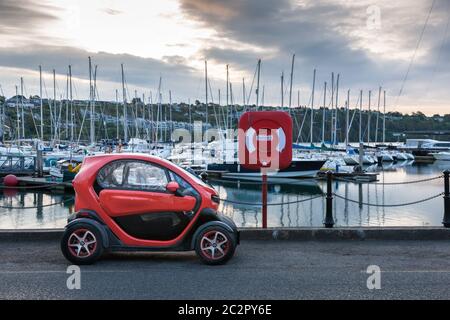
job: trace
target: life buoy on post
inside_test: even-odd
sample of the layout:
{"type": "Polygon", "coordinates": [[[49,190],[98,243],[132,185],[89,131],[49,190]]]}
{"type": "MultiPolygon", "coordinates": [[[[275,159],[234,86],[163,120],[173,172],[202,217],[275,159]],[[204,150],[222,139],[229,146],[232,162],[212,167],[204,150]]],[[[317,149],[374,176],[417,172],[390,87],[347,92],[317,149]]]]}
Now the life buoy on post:
{"type": "Polygon", "coordinates": [[[262,111],[260,112],[247,112],[242,115],[239,122],[239,149],[238,151],[240,164],[247,169],[257,170],[262,168],[271,171],[277,171],[288,167],[292,160],[292,119],[288,113],[280,111],[262,111]]]}
{"type": "Polygon", "coordinates": [[[242,115],[239,122],[238,137],[239,142],[238,147],[239,162],[242,167],[253,170],[260,170],[262,177],[262,227],[267,229],[267,174],[271,172],[276,172],[288,167],[292,161],[292,119],[288,113],[280,111],[262,111],[258,112],[247,112],[242,115]]]}

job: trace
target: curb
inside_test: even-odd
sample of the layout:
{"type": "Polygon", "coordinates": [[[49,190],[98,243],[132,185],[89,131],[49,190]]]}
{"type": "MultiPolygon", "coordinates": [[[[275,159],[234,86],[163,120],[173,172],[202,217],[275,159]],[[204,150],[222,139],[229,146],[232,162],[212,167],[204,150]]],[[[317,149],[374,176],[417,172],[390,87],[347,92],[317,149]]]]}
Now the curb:
{"type": "MultiPolygon", "coordinates": [[[[419,227],[415,228],[409,227],[385,227],[381,228],[375,227],[360,228],[357,227],[353,228],[335,228],[331,229],[319,228],[278,228],[262,229],[250,228],[240,229],[240,236],[241,240],[276,241],[284,240],[291,241],[327,241],[350,240],[417,240],[450,240],[450,230],[442,227],[419,227]]],[[[0,230],[0,241],[33,241],[60,240],[63,233],[63,229],[34,229],[32,230],[0,230]]]]}
{"type": "Polygon", "coordinates": [[[20,230],[0,230],[0,241],[36,241],[55,240],[59,240],[62,236],[64,229],[22,229],[20,230]]]}
{"type": "Polygon", "coordinates": [[[321,228],[308,228],[280,229],[276,228],[272,229],[249,229],[241,230],[241,240],[280,240],[303,241],[326,241],[349,240],[450,240],[450,229],[446,229],[442,227],[386,227],[381,228],[377,227],[360,228],[356,227],[354,228],[335,228],[331,229],[321,228]]]}

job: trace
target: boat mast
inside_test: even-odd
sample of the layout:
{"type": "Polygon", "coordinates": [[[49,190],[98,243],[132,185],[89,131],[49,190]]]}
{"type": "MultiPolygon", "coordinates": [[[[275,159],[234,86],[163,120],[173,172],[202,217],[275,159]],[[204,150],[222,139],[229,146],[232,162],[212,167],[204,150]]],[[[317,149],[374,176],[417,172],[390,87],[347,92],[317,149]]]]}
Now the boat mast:
{"type": "Polygon", "coordinates": [[[128,135],[127,126],[128,122],[127,115],[127,101],[125,85],[124,68],[123,62],[121,65],[121,72],[122,84],[123,104],[124,124],[123,126],[124,130],[124,142],[127,142],[128,140],[128,135]]]}
{"type": "Polygon", "coordinates": [[[375,142],[376,143],[378,142],[378,138],[379,124],[379,115],[380,111],[381,95],[381,91],[382,87],[380,85],[379,90],[378,97],[377,112],[376,119],[375,142]]]}
{"type": "Polygon", "coordinates": [[[311,145],[313,145],[313,133],[314,115],[314,105],[315,89],[316,73],[316,69],[314,69],[313,74],[313,83],[312,90],[311,107],[311,111],[310,130],[310,137],[311,145]]]}
{"type": "Polygon", "coordinates": [[[74,138],[74,119],[73,100],[73,95],[72,76],[72,68],[70,64],[69,66],[69,82],[70,100],[70,121],[71,125],[70,140],[73,144],[74,138]]]}
{"type": "Polygon", "coordinates": [[[333,131],[334,123],[334,88],[335,84],[334,79],[334,72],[332,72],[331,77],[331,114],[330,133],[330,140],[332,145],[333,143],[333,135],[334,129],[333,131]]]}
{"type": "Polygon", "coordinates": [[[40,129],[41,141],[45,140],[44,139],[44,132],[43,115],[43,100],[42,96],[43,92],[42,87],[42,68],[43,67],[39,66],[39,70],[40,88],[40,129]]]}
{"type": "Polygon", "coordinates": [[[135,127],[135,137],[138,138],[139,136],[138,119],[138,101],[137,90],[135,90],[134,105],[134,109],[135,127]]]}
{"type": "Polygon", "coordinates": [[[58,121],[57,120],[58,128],[58,141],[61,142],[61,135],[62,119],[61,119],[63,107],[63,94],[60,94],[59,108],[58,121]]]}
{"type": "MultiPolygon", "coordinates": [[[[218,92],[218,98],[219,118],[219,120],[221,116],[224,125],[224,129],[226,130],[226,126],[225,117],[224,109],[221,105],[221,91],[219,87],[218,92]]],[[[189,116],[190,118],[190,113],[189,116]]]]}
{"type": "Polygon", "coordinates": [[[171,90],[169,90],[169,118],[171,131],[170,134],[170,141],[173,142],[172,140],[173,128],[174,128],[173,126],[172,109],[172,97],[171,90]]]}
{"type": "Polygon", "coordinates": [[[119,140],[119,106],[118,95],[118,91],[116,88],[115,92],[116,102],[116,140],[119,140]]]}
{"type": "Polygon", "coordinates": [[[16,108],[16,121],[17,119],[16,129],[17,133],[16,131],[17,138],[16,138],[19,144],[20,144],[20,114],[19,110],[18,93],[18,87],[16,84],[15,88],[16,96],[15,102],[16,108]]]}
{"type": "Polygon", "coordinates": [[[337,126],[339,106],[339,85],[340,75],[338,72],[336,82],[336,92],[335,111],[335,117],[334,122],[335,120],[334,131],[334,139],[333,141],[335,145],[337,142],[337,126]]]}
{"type": "Polygon", "coordinates": [[[284,72],[282,72],[281,77],[281,88],[280,86],[281,90],[281,109],[285,108],[284,107],[284,72]]]}
{"type": "Polygon", "coordinates": [[[230,129],[233,129],[233,125],[234,109],[235,109],[234,104],[233,93],[232,88],[232,84],[231,82],[229,83],[230,89],[230,129]]]}
{"type": "Polygon", "coordinates": [[[371,114],[371,95],[372,91],[370,90],[369,89],[369,94],[368,115],[368,120],[367,139],[368,145],[370,142],[370,130],[371,114]]]}
{"type": "Polygon", "coordinates": [[[325,142],[325,130],[326,112],[326,97],[327,87],[327,83],[325,80],[324,85],[323,103],[322,121],[322,144],[326,143],[325,142]]]}
{"type": "Polygon", "coordinates": [[[54,95],[53,100],[52,106],[53,104],[53,108],[54,117],[52,114],[51,116],[53,120],[54,129],[53,130],[53,143],[55,142],[57,133],[57,119],[56,100],[56,72],[54,68],[53,70],[53,91],[54,95]]]}
{"type": "Polygon", "coordinates": [[[189,128],[192,130],[190,131],[192,135],[191,136],[191,142],[192,140],[193,130],[192,111],[190,99],[188,99],[188,106],[189,122],[189,128]]]}
{"type": "Polygon", "coordinates": [[[260,75],[261,63],[261,59],[258,59],[257,68],[257,80],[256,97],[256,107],[257,111],[259,107],[259,97],[260,79],[260,75]]]}
{"type": "MultiPolygon", "coordinates": [[[[5,138],[5,107],[6,101],[2,103],[1,107],[0,122],[1,122],[0,127],[0,141],[3,142],[4,142],[5,138]]],[[[6,98],[3,91],[1,84],[0,86],[0,92],[2,96],[6,98]]]]}
{"type": "Polygon", "coordinates": [[[150,91],[149,96],[149,118],[150,124],[149,133],[149,137],[150,141],[153,141],[154,136],[153,135],[154,131],[153,133],[153,100],[152,91],[150,91]]]}
{"type": "Polygon", "coordinates": [[[158,142],[158,127],[160,127],[159,130],[161,130],[160,135],[162,138],[162,127],[159,126],[159,122],[161,111],[161,102],[162,98],[161,91],[161,84],[162,80],[161,75],[159,79],[158,92],[158,106],[157,110],[156,129],[156,142],[158,142]]]}
{"type": "Polygon", "coordinates": [[[91,57],[88,57],[89,65],[89,77],[90,95],[89,99],[90,113],[90,144],[94,144],[94,137],[95,131],[94,133],[95,127],[94,129],[93,101],[93,96],[92,77],[92,66],[91,57]]]}
{"type": "Polygon", "coordinates": [[[143,92],[142,95],[142,124],[141,126],[144,132],[145,132],[145,136],[143,133],[143,135],[147,140],[148,136],[148,129],[146,123],[146,107],[145,96],[145,92],[143,92]]]}
{"type": "Polygon", "coordinates": [[[207,129],[208,125],[208,88],[208,77],[207,64],[207,60],[205,60],[205,121],[205,130],[207,129]]]}
{"type": "Polygon", "coordinates": [[[228,129],[229,117],[228,113],[229,105],[229,66],[227,63],[226,68],[226,107],[225,111],[226,115],[225,119],[225,129],[228,129]]]}
{"type": "Polygon", "coordinates": [[[93,86],[92,91],[93,89],[92,102],[92,124],[93,122],[92,137],[93,143],[97,142],[96,141],[95,136],[95,121],[96,109],[95,111],[96,106],[95,104],[97,97],[97,65],[94,66],[93,81],[93,86]]]}
{"type": "Polygon", "coordinates": [[[386,141],[385,140],[385,133],[386,125],[385,127],[386,121],[386,92],[384,89],[383,94],[383,145],[386,141]]]}
{"type": "Polygon", "coordinates": [[[66,82],[66,92],[65,111],[65,137],[67,141],[69,138],[69,73],[67,73],[66,82]]]}
{"type": "Polygon", "coordinates": [[[345,143],[346,149],[349,144],[349,112],[350,94],[350,89],[348,89],[347,94],[346,111],[346,131],[345,139],[346,145],[345,143]]]}
{"type": "Polygon", "coordinates": [[[145,106],[146,108],[145,97],[145,92],[143,92],[142,95],[142,108],[141,112],[142,116],[142,124],[141,126],[144,131],[146,119],[145,106]]]}
{"type": "Polygon", "coordinates": [[[294,68],[295,58],[295,54],[293,54],[292,57],[291,67],[290,80],[290,84],[289,101],[289,113],[291,113],[292,99],[292,94],[293,80],[294,68]]]}
{"type": "Polygon", "coordinates": [[[21,86],[21,120],[22,134],[21,138],[24,139],[25,137],[25,127],[24,110],[23,100],[24,88],[24,84],[23,77],[20,78],[21,86]]]}
{"type": "Polygon", "coordinates": [[[360,90],[360,100],[359,117],[359,143],[361,143],[363,142],[362,135],[362,104],[363,90],[360,90]]]}
{"type": "MultiPolygon", "coordinates": [[[[242,86],[243,94],[242,92],[243,96],[243,109],[245,113],[246,110],[246,97],[245,82],[245,78],[242,78],[242,86]]],[[[219,97],[220,99],[220,96],[219,97]]]]}

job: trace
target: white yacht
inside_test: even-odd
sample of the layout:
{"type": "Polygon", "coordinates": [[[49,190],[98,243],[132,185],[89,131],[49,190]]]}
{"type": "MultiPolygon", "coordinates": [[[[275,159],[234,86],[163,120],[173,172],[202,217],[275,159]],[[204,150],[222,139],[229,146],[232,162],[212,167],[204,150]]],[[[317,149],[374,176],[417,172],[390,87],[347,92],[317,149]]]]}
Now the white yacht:
{"type": "Polygon", "coordinates": [[[405,144],[404,147],[406,149],[426,149],[439,150],[443,150],[450,151],[450,142],[446,141],[441,141],[430,139],[407,139],[405,144]]]}
{"type": "Polygon", "coordinates": [[[446,152],[442,151],[444,152],[432,153],[431,154],[436,160],[441,161],[450,161],[450,152],[446,152]]]}

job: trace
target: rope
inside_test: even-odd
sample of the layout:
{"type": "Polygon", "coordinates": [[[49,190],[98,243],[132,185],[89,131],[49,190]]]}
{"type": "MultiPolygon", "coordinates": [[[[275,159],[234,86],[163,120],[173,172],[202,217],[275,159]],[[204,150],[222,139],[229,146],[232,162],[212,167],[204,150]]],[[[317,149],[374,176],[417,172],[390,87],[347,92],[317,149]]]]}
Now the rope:
{"type": "Polygon", "coordinates": [[[416,204],[428,201],[439,197],[443,195],[444,195],[444,193],[440,193],[434,196],[420,200],[412,202],[399,204],[387,204],[389,205],[383,204],[381,205],[377,204],[362,202],[351,199],[349,199],[340,195],[334,193],[332,194],[338,198],[351,202],[360,204],[368,206],[379,207],[396,207],[407,206],[416,204]]]}
{"type": "Polygon", "coordinates": [[[38,206],[20,207],[2,206],[0,206],[0,208],[5,209],[34,209],[38,208],[49,207],[58,205],[63,204],[67,202],[71,201],[75,198],[73,197],[66,199],[62,201],[50,204],[38,206]]]}
{"type": "MultiPolygon", "coordinates": [[[[402,185],[419,183],[431,181],[443,178],[445,176],[441,175],[440,176],[429,178],[417,180],[401,182],[386,182],[388,183],[380,182],[372,182],[374,183],[369,182],[370,184],[375,185],[402,185]]],[[[347,179],[345,178],[333,177],[334,180],[349,182],[364,183],[364,181],[360,181],[347,179]]]]}
{"type": "MultiPolygon", "coordinates": [[[[216,179],[208,179],[208,182],[230,183],[236,183],[252,185],[262,185],[262,182],[260,181],[237,180],[232,180],[216,179]]],[[[268,186],[269,185],[285,185],[296,184],[300,182],[307,181],[316,181],[316,179],[314,178],[307,178],[309,179],[294,180],[287,182],[275,182],[267,181],[268,186]]]]}
{"type": "Polygon", "coordinates": [[[435,5],[436,0],[433,0],[429,10],[423,26],[418,40],[415,49],[408,66],[407,71],[403,79],[400,90],[397,97],[396,98],[395,104],[398,105],[399,100],[402,95],[405,85],[414,62],[419,48],[421,43],[430,18],[432,12],[435,5]]]}
{"type": "MultiPolygon", "coordinates": [[[[268,203],[267,206],[273,206],[284,205],[300,203],[308,201],[311,201],[319,198],[323,198],[324,196],[325,195],[321,195],[314,197],[305,199],[287,202],[275,203],[268,203]]],[[[228,203],[236,204],[249,205],[256,206],[256,205],[260,206],[264,205],[261,203],[247,202],[243,202],[228,200],[220,198],[221,201],[228,203]]]]}

